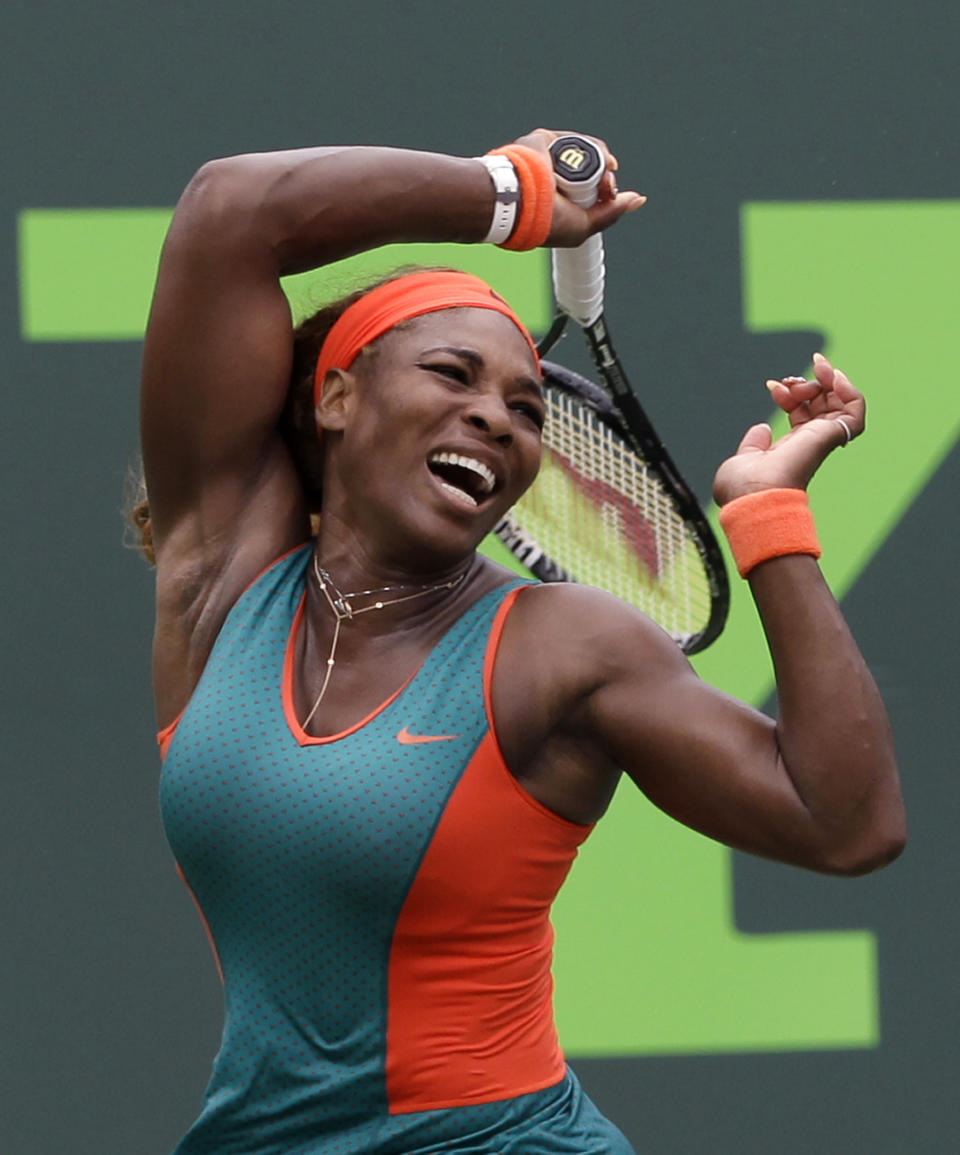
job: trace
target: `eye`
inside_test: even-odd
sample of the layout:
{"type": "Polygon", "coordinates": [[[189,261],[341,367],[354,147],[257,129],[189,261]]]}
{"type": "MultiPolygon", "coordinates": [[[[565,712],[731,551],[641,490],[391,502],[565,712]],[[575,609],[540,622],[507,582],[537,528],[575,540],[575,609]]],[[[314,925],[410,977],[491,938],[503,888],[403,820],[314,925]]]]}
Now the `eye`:
{"type": "Polygon", "coordinates": [[[543,410],[535,403],[526,401],[521,401],[513,404],[511,408],[515,411],[520,413],[527,418],[535,425],[538,430],[542,430],[545,422],[545,415],[543,410]]]}
{"type": "Polygon", "coordinates": [[[468,380],[468,374],[465,368],[457,364],[448,362],[422,362],[417,364],[419,368],[458,382],[465,385],[468,380]]]}

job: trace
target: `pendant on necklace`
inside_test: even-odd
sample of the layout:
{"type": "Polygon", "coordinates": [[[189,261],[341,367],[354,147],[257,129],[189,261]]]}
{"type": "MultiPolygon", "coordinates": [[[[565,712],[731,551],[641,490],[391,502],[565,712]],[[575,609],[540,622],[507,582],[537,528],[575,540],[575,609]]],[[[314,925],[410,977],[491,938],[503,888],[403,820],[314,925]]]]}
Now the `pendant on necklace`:
{"type": "Polygon", "coordinates": [[[313,558],[313,567],[315,578],[334,617],[334,629],[321,688],[301,727],[305,730],[322,702],[328,687],[335,662],[335,657],[342,623],[364,613],[375,611],[438,591],[453,590],[460,586],[466,577],[466,570],[455,578],[416,589],[410,586],[387,587],[344,594],[338,588],[330,576],[320,565],[315,551],[313,558]],[[348,599],[373,596],[385,593],[394,593],[413,589],[387,601],[377,600],[369,605],[353,608],[348,599]],[[331,596],[331,588],[336,596],[331,596]]]}

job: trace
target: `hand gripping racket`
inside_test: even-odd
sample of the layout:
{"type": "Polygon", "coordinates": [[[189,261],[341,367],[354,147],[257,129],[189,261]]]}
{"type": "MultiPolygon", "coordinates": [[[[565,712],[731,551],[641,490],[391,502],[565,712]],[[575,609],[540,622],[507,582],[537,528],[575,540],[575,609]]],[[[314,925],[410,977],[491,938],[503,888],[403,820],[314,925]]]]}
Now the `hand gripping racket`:
{"type": "MultiPolygon", "coordinates": [[[[729,606],[729,588],[722,554],[698,502],[667,453],[631,387],[611,341],[604,317],[604,262],[602,237],[597,233],[576,249],[552,250],[553,285],[558,308],[554,322],[538,348],[542,356],[554,346],[572,317],[583,331],[604,388],[551,361],[542,361],[547,409],[542,468],[533,487],[496,527],[496,535],[535,576],[544,581],[577,581],[609,590],[655,619],[689,654],[705,649],[722,632],[729,606]]],[[[594,203],[605,166],[599,148],[585,137],[563,136],[550,146],[559,185],[571,200],[586,208],[594,203]]]]}

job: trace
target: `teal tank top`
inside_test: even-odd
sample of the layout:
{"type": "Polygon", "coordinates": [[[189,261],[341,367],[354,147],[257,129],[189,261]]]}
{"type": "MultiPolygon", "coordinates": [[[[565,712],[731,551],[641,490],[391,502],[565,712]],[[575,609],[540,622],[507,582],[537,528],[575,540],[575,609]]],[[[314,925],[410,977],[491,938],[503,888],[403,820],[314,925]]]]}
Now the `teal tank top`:
{"type": "MultiPolygon", "coordinates": [[[[490,728],[483,674],[492,667],[491,631],[521,582],[492,591],[470,607],[443,637],[405,687],[362,723],[331,739],[312,739],[301,731],[291,708],[292,645],[311,549],[308,544],[274,563],[239,599],[224,624],[196,689],[169,742],[161,776],[161,815],[178,866],[204,917],[225,986],[225,1030],[199,1117],[175,1155],[389,1154],[455,1150],[478,1152],[630,1152],[625,1139],[595,1110],[561,1060],[549,1011],[549,906],[587,830],[549,813],[521,790],[502,765],[490,728]],[[502,813],[509,830],[483,829],[482,837],[523,893],[512,895],[501,879],[492,898],[449,886],[449,878],[417,878],[466,779],[497,801],[489,825],[502,813]],[[502,1044],[491,1025],[488,1067],[477,1057],[487,1044],[450,1039],[455,1010],[444,1019],[444,1004],[472,1007],[457,975],[470,975],[472,936],[493,908],[478,957],[495,988],[501,965],[509,1015],[527,1025],[502,1044]],[[433,986],[420,974],[423,920],[436,912],[438,933],[464,961],[433,986]],[[533,866],[511,863],[517,833],[526,846],[543,844],[533,866]],[[440,1023],[439,1033],[418,1039],[420,1001],[440,1023]],[[412,931],[404,917],[412,895],[420,897],[412,931]],[[490,944],[503,940],[503,963],[490,962],[490,944]],[[517,956],[533,956],[515,980],[517,956]],[[460,909],[470,912],[463,928],[455,926],[460,909]]],[[[458,846],[474,862],[469,819],[458,818],[439,875],[457,874],[458,846]]],[[[465,1017],[483,1019],[482,1003],[465,1017]]]]}

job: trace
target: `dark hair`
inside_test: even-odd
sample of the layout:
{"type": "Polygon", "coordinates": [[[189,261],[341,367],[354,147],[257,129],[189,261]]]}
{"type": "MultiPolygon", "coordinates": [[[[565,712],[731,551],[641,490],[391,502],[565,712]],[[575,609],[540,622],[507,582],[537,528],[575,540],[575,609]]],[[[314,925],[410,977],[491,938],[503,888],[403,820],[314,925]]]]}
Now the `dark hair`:
{"type": "MultiPolygon", "coordinates": [[[[443,266],[407,265],[370,282],[335,301],[322,306],[313,314],[299,323],[294,330],[291,376],[287,398],[278,426],[290,453],[307,502],[315,533],[322,501],[323,452],[314,417],[313,379],[319,351],[332,327],[345,310],[376,287],[414,272],[451,270],[443,266]]],[[[156,561],[153,543],[148,497],[141,470],[135,484],[135,500],[128,502],[125,517],[135,539],[135,545],[151,565],[156,561]]],[[[363,352],[375,352],[376,341],[363,352]]]]}

